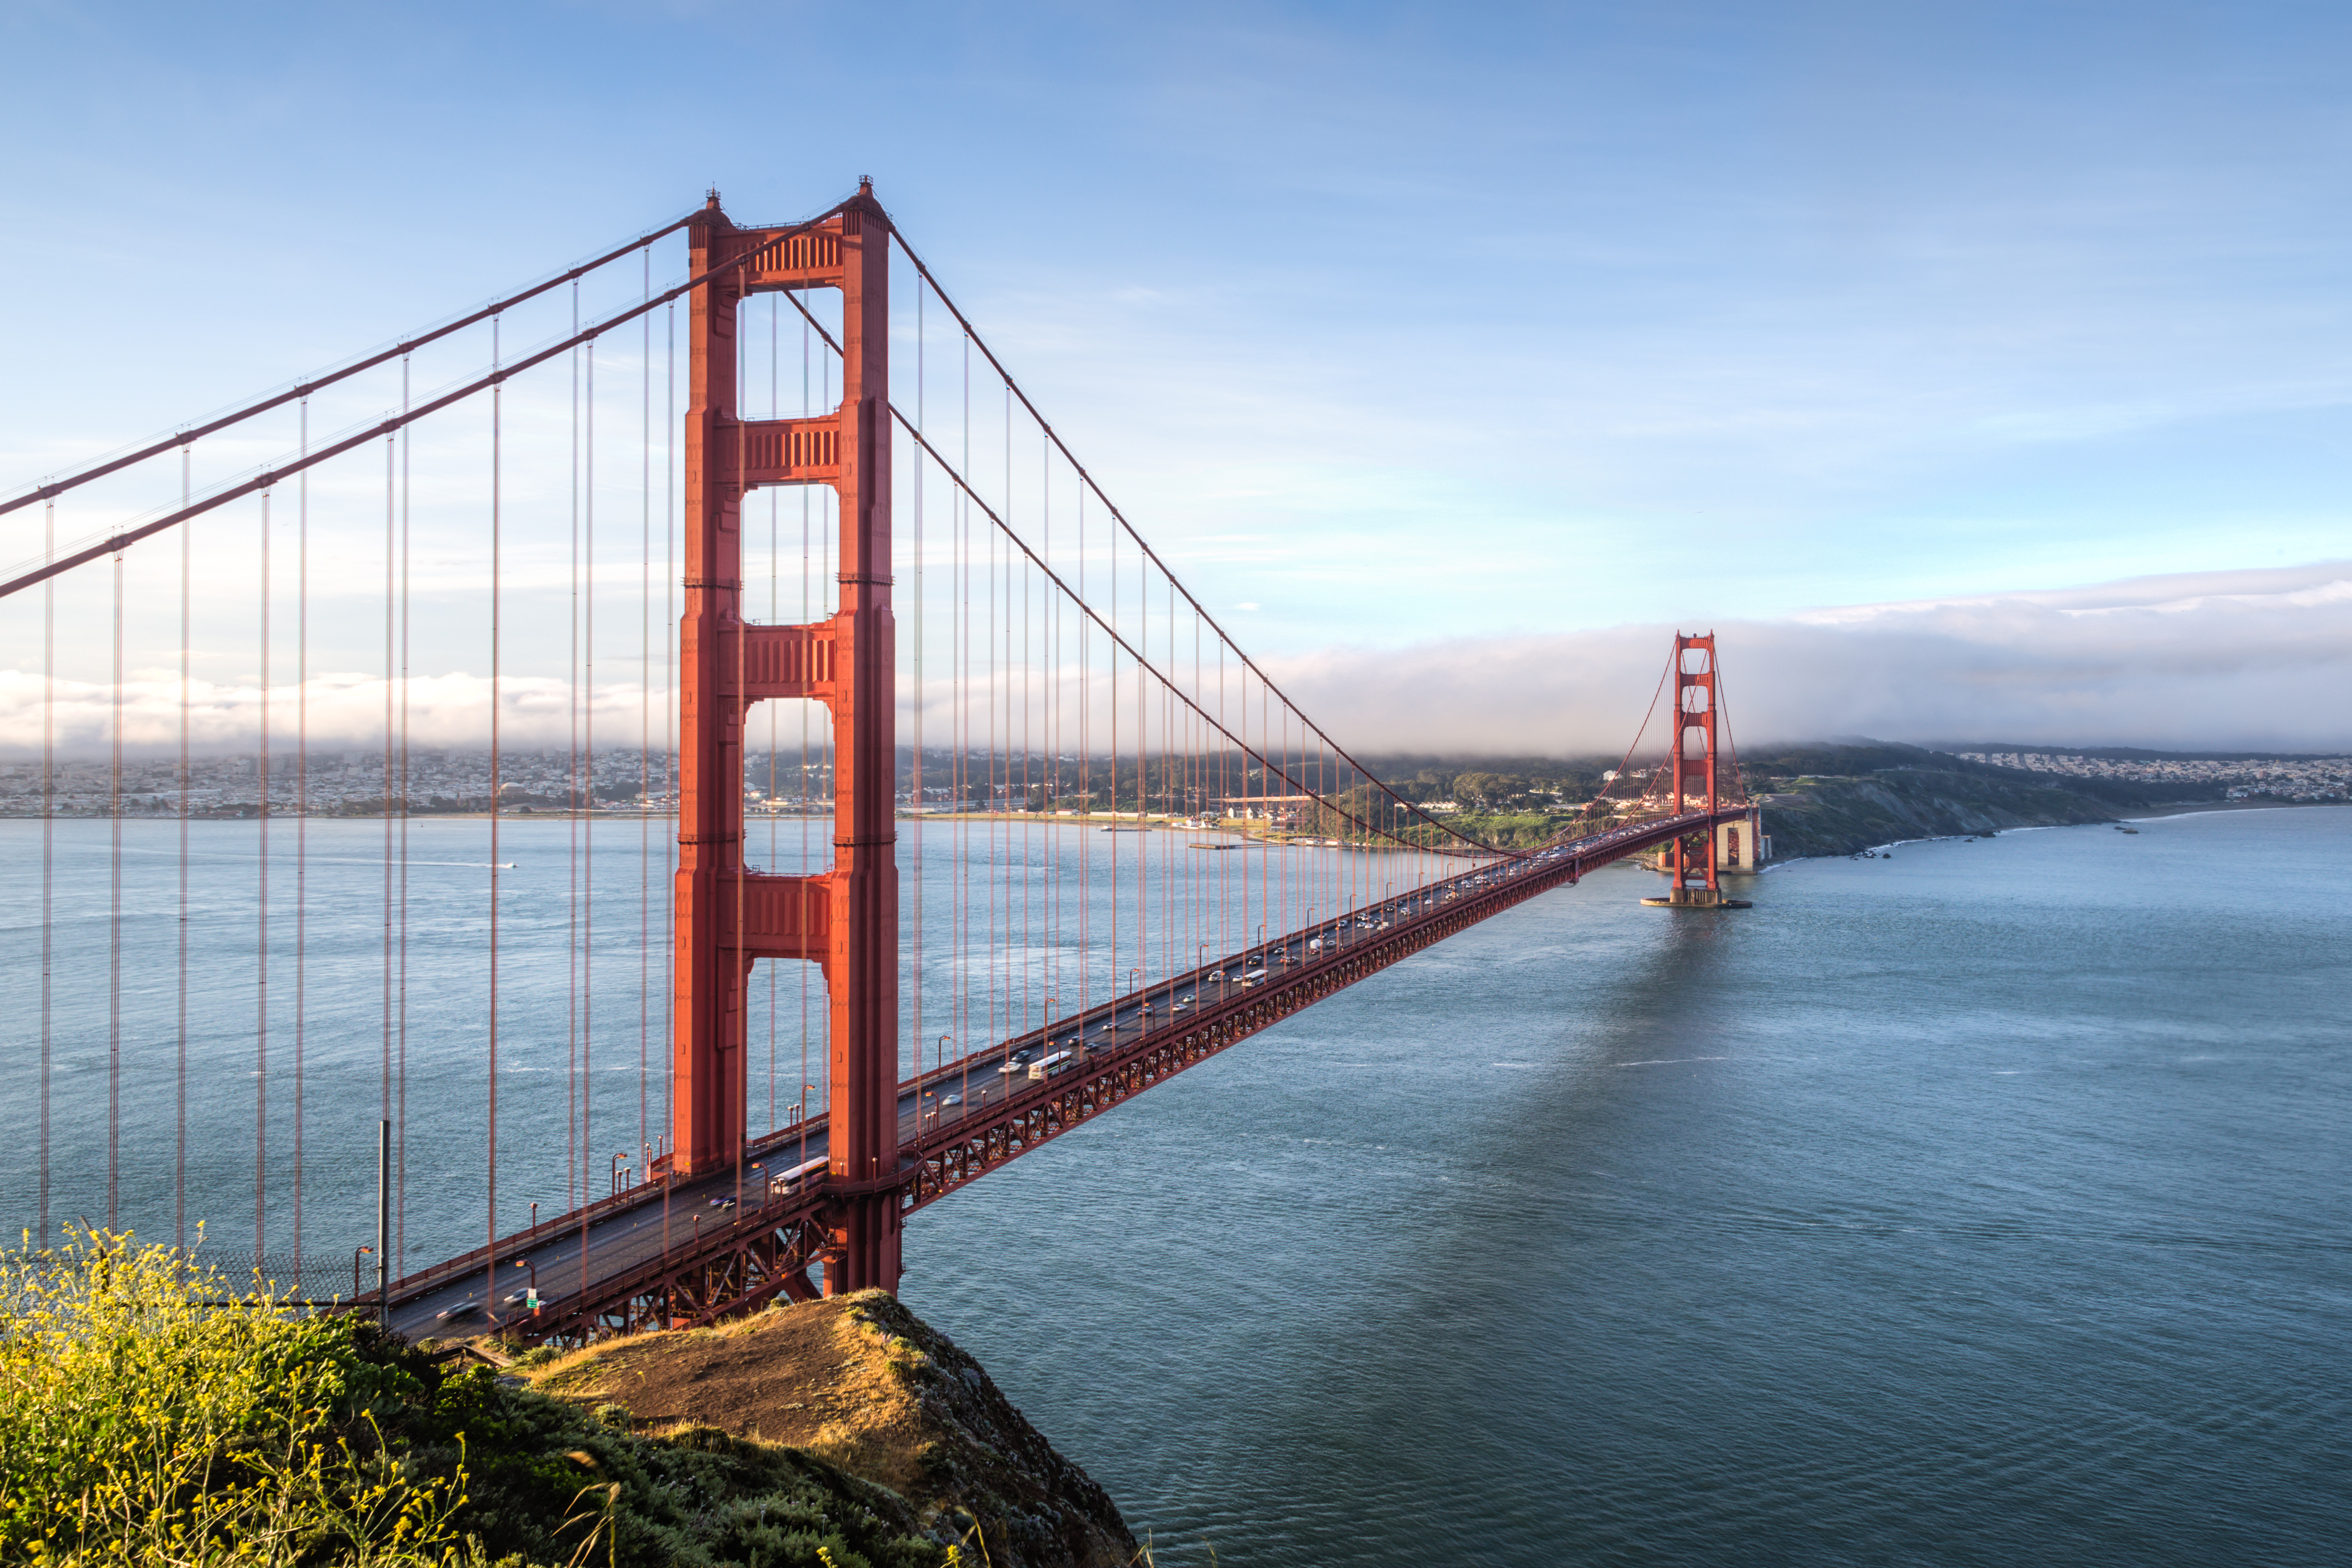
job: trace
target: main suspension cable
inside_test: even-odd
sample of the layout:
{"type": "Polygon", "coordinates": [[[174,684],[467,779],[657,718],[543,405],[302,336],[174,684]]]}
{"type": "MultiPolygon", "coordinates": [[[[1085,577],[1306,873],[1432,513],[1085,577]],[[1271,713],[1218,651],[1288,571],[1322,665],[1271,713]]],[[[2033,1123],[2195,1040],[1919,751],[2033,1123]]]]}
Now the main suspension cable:
{"type": "MultiPolygon", "coordinates": [[[[753,247],[655,297],[415,407],[364,428],[279,468],[264,470],[194,503],[0,582],[1,599],[58,574],[102,557],[240,497],[265,491],[285,477],[357,448],[555,358],[751,263],[765,247],[753,247]]],[[[814,229],[848,205],[845,201],[824,214],[777,234],[776,240],[814,229]]],[[[177,436],[155,450],[164,450],[183,437],[177,436]]],[[[498,319],[494,311],[489,315],[495,329],[498,319]]]]}
{"type": "Polygon", "coordinates": [[[594,259],[436,327],[421,332],[341,368],[316,375],[205,423],[89,467],[0,503],[0,516],[38,501],[47,501],[69,490],[223,430],[396,359],[406,359],[414,350],[497,316],[569,281],[573,281],[639,249],[648,249],[656,242],[692,223],[691,212],[594,259]]]}
{"type": "MultiPolygon", "coordinates": [[[[1010,377],[962,314],[939,287],[937,282],[900,236],[898,241],[925,281],[929,283],[964,329],[971,346],[976,347],[998,372],[1009,399],[1017,399],[1088,488],[1094,492],[1123,532],[1136,544],[1150,565],[1157,568],[1161,574],[1235,653],[1249,673],[1255,674],[1272,696],[1281,701],[1287,712],[1297,715],[1302,725],[1314,728],[1318,737],[1357,771],[1377,784],[1378,779],[1303,716],[1302,712],[1238,645],[1142,538],[1039,413],[1029,398],[1010,377]]],[[[1130,657],[1148,666],[1150,662],[1097,614],[1024,542],[995,510],[981,500],[959,473],[932,448],[919,428],[894,403],[890,411],[892,417],[916,439],[950,477],[990,517],[994,524],[1091,617],[1116,639],[1130,657]]],[[[1511,851],[1476,840],[1424,811],[1417,804],[1403,800],[1385,785],[1379,786],[1389,800],[1438,831],[1469,847],[1471,852],[1519,859],[1524,852],[1511,851]]],[[[842,352],[841,345],[814,317],[797,296],[791,296],[795,306],[824,342],[837,354],[842,352]]],[[[1387,829],[1375,827],[1343,809],[1335,808],[1354,823],[1394,842],[1404,844],[1409,841],[1387,829]]],[[[1299,793],[1314,793],[1285,773],[1281,776],[1299,793]]],[[[1171,676],[1154,670],[1155,676],[1173,688],[1174,683],[1171,676]]],[[[1113,583],[1116,593],[1116,534],[1112,541],[1114,552],[1113,583]]],[[[1117,770],[1113,770],[1113,802],[1115,808],[1117,770]]],[[[1190,697],[1183,698],[1197,712],[1203,712],[1190,697]]],[[[1318,802],[1328,805],[1319,794],[1315,795],[1318,802]]]]}

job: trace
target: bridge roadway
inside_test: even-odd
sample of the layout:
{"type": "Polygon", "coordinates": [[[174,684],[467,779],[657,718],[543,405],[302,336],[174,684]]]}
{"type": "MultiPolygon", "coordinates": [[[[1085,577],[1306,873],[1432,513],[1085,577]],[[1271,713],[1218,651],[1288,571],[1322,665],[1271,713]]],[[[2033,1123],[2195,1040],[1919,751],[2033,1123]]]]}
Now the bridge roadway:
{"type": "MultiPolygon", "coordinates": [[[[1709,823],[1745,820],[1747,808],[1646,821],[1498,861],[1234,953],[942,1066],[902,1084],[898,1101],[902,1205],[919,1207],[1100,1109],[1448,935],[1598,868],[1709,823]],[[1032,1079],[1029,1063],[1063,1052],[1046,1078],[1032,1079]],[[1182,1036],[1182,1051],[1152,1048],[1182,1036]]],[[[412,1337],[461,1338],[500,1330],[526,1339],[593,1337],[604,1308],[619,1294],[641,1293],[753,1234],[814,1236],[828,1193],[824,1174],[790,1181],[793,1168],[826,1155],[826,1118],[821,1113],[751,1142],[739,1168],[699,1178],[646,1183],[395,1282],[391,1293],[390,1326],[412,1337]],[[533,1314],[522,1301],[524,1285],[535,1283],[541,1307],[533,1314]]],[[[779,1265],[794,1279],[814,1257],[805,1247],[779,1265]]],[[[761,1301],[782,1288],[772,1278],[756,1290],[761,1301]]],[[[706,1303],[692,1317],[704,1322],[724,1309],[706,1303]]]]}

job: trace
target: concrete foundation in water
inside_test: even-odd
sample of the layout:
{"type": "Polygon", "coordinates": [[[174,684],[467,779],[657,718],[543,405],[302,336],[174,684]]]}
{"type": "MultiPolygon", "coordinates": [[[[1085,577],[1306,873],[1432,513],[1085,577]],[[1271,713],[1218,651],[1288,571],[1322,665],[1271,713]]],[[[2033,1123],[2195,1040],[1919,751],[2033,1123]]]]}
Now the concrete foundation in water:
{"type": "Polygon", "coordinates": [[[1717,890],[1703,888],[1682,888],[1664,897],[1645,897],[1641,901],[1644,905],[1678,908],[1706,909],[1744,909],[1752,907],[1752,902],[1725,897],[1717,890]]]}

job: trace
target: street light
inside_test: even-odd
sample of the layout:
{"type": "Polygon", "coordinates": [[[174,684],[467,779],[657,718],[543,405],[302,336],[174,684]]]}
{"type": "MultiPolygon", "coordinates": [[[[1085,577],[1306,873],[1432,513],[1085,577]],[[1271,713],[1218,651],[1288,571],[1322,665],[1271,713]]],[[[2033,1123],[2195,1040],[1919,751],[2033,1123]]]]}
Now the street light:
{"type": "Polygon", "coordinates": [[[363,1245],[355,1249],[352,1264],[353,1270],[353,1290],[352,1299],[355,1303],[361,1295],[361,1257],[373,1254],[373,1248],[363,1245]]]}
{"type": "Polygon", "coordinates": [[[528,1259],[514,1260],[514,1266],[529,1270],[526,1302],[535,1317],[539,1312],[540,1305],[536,1282],[535,1261],[528,1259]]]}

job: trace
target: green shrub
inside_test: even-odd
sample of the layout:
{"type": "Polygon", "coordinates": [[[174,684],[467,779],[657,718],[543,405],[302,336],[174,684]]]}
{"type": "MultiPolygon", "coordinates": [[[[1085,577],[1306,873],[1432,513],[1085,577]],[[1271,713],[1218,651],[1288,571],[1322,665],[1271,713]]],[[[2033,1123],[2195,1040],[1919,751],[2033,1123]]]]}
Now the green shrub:
{"type": "Polygon", "coordinates": [[[451,1561],[465,1542],[450,1521],[465,1501],[462,1466],[438,1477],[412,1477],[383,1443],[380,1421],[425,1392],[418,1378],[396,1360],[368,1353],[373,1328],[347,1316],[302,1316],[258,1280],[247,1291],[168,1248],[138,1245],[131,1236],[94,1230],[68,1234],[59,1248],[0,1253],[0,1562],[293,1565],[326,1562],[395,1565],[451,1561]]]}

